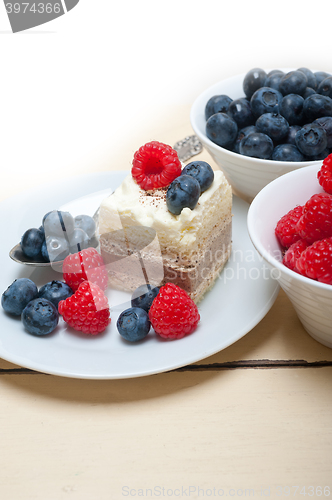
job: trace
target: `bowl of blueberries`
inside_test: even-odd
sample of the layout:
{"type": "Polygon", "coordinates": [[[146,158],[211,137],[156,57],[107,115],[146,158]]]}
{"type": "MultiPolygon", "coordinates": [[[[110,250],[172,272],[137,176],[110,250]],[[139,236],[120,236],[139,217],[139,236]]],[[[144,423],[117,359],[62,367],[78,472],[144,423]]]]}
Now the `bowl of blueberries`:
{"type": "Polygon", "coordinates": [[[255,67],[245,74],[238,75],[224,80],[210,87],[198,96],[191,108],[190,120],[193,130],[224,174],[231,185],[234,193],[250,203],[261,189],[278,177],[286,173],[309,165],[318,164],[332,152],[332,75],[323,71],[313,71],[307,68],[263,70],[255,67]]]}

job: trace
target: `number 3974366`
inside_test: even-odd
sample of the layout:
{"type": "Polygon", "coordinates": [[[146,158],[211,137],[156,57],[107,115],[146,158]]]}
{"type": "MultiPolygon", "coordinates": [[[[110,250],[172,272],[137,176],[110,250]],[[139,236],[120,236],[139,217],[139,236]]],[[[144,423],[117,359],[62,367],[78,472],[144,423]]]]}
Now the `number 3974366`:
{"type": "Polygon", "coordinates": [[[59,14],[61,11],[61,3],[46,3],[40,2],[36,3],[24,2],[20,3],[16,2],[16,3],[5,3],[6,9],[8,14],[19,14],[37,13],[41,14],[46,13],[50,14],[52,13],[59,14]]]}

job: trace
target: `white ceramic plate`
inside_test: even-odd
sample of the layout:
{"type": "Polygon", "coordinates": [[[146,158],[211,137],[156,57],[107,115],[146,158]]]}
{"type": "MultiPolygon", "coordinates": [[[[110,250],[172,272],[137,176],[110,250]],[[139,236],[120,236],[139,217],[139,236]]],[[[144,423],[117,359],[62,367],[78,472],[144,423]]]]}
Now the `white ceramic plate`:
{"type": "MultiPolygon", "coordinates": [[[[61,317],[58,328],[47,337],[38,338],[27,333],[19,319],[13,319],[0,310],[0,357],[21,366],[47,373],[75,378],[98,379],[130,378],[168,371],[203,359],[231,345],[251,330],[267,313],[276,299],[279,287],[253,246],[248,236],[246,223],[248,204],[235,197],[233,207],[233,252],[227,265],[213,288],[199,304],[201,320],[197,330],[192,334],[180,340],[172,341],[163,340],[152,331],[144,340],[132,345],[122,339],[116,330],[116,320],[121,311],[129,306],[130,294],[109,290],[108,295],[111,306],[111,324],[104,333],[95,337],[85,335],[66,327],[61,317]]],[[[104,172],[67,179],[58,179],[51,183],[0,203],[2,245],[0,251],[2,267],[0,279],[1,293],[17,278],[28,277],[40,286],[53,279],[61,279],[62,275],[50,269],[28,267],[11,261],[7,254],[28,227],[39,227],[43,215],[51,210],[60,208],[69,210],[75,215],[82,213],[93,214],[102,199],[122,182],[127,172],[104,172]]]]}

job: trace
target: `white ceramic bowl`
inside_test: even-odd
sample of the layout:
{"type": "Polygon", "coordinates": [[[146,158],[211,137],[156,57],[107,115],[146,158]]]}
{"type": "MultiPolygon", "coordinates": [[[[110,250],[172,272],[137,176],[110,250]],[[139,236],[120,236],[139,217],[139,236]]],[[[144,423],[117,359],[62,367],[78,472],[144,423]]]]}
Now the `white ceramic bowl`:
{"type": "MultiPolygon", "coordinates": [[[[219,167],[224,173],[227,179],[231,185],[234,193],[249,202],[257,195],[260,190],[270,182],[280,176],[293,170],[299,169],[305,166],[320,163],[316,161],[302,162],[286,162],[258,159],[245,156],[229,151],[212,142],[206,135],[205,105],[212,96],[224,94],[234,99],[245,97],[242,85],[245,73],[224,80],[210,87],[198,96],[191,108],[190,119],[193,130],[219,167]]],[[[279,68],[286,73],[292,70],[289,68],[279,68]]]]}
{"type": "Polygon", "coordinates": [[[248,229],[251,240],[258,252],[273,269],[272,273],[291,301],[306,331],[315,339],[325,345],[332,348],[332,285],[324,284],[300,275],[282,264],[282,252],[274,232],[276,224],[280,218],[297,205],[303,205],[313,194],[323,192],[317,180],[317,173],[320,167],[314,164],[304,169],[296,170],[276,179],[260,191],[251,204],[248,214],[248,229]]]}

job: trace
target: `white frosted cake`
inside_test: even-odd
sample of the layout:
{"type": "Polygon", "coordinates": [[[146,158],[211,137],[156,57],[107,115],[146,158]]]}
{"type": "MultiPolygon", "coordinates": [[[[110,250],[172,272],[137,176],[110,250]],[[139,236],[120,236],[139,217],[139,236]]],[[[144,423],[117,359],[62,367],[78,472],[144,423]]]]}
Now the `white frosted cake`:
{"type": "Polygon", "coordinates": [[[128,175],[114,193],[103,201],[100,207],[99,230],[101,254],[108,269],[110,286],[130,291],[147,282],[153,285],[159,286],[168,282],[172,282],[184,289],[195,302],[199,301],[207,290],[211,287],[230,256],[231,249],[232,217],[232,189],[221,171],[216,171],[211,185],[200,196],[194,209],[184,207],[179,215],[173,215],[168,209],[166,203],[167,186],[150,190],[144,190],[137,183],[132,175],[128,175]]]}

